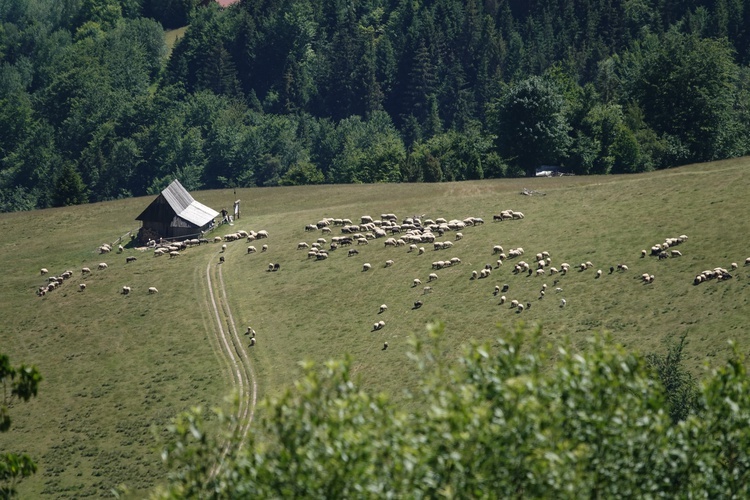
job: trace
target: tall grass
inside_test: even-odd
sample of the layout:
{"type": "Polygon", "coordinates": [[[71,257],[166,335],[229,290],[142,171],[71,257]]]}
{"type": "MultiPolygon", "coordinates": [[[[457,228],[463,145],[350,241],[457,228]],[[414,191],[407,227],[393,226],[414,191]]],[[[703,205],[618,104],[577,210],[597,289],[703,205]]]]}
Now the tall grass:
{"type": "MultiPolygon", "coordinates": [[[[682,358],[695,374],[727,355],[727,340],[734,339],[744,353],[750,345],[747,325],[750,296],[747,269],[750,193],[745,177],[747,158],[630,176],[495,180],[444,184],[393,184],[242,189],[194,193],[198,200],[218,209],[241,198],[243,216],[232,227],[222,226],[219,231],[268,229],[268,252],[247,255],[245,242],[229,243],[223,271],[232,312],[240,327],[251,325],[258,333],[258,344],[251,349],[262,393],[270,395],[287,388],[300,373],[298,362],[350,355],[364,387],[398,396],[404,391],[417,389],[416,373],[407,357],[409,335],[424,336],[426,322],[439,319],[446,323],[445,356],[455,356],[463,343],[496,337],[495,325],[509,326],[516,321],[541,323],[551,342],[569,341],[579,347],[593,331],[608,330],[617,342],[643,353],[665,351],[668,341],[688,335],[682,358]],[[308,258],[296,243],[314,241],[321,233],[305,233],[304,226],[326,217],[352,218],[385,213],[448,218],[483,217],[486,224],[464,229],[464,237],[449,250],[408,253],[406,247],[386,248],[380,239],[358,247],[359,255],[347,258],[346,249],[335,250],[324,262],[308,258]],[[554,265],[592,261],[595,269],[554,277],[512,275],[512,259],[486,279],[470,280],[471,271],[495,262],[492,246],[523,247],[529,263],[536,252],[549,251],[554,265]],[[690,239],[678,248],[684,256],[661,261],[640,257],[640,250],[682,233],[690,239]],[[728,267],[732,261],[741,264],[732,280],[692,285],[693,276],[706,268],[728,267]],[[493,287],[508,283],[507,297],[533,306],[520,314],[498,303],[493,287]],[[491,215],[507,208],[523,211],[526,219],[493,223],[491,215]],[[426,282],[430,272],[440,275],[429,295],[411,286],[414,277],[426,282]],[[433,272],[431,262],[457,256],[462,264],[433,272]],[[644,272],[655,275],[654,284],[643,284],[637,277],[644,272]],[[609,267],[627,263],[628,272],[609,274],[609,267]],[[282,264],[279,272],[266,272],[269,261],[282,264]],[[373,333],[371,324],[382,319],[386,327],[373,333]],[[546,195],[521,196],[524,187],[546,195]],[[548,285],[544,299],[538,299],[542,282],[548,285]],[[373,264],[370,272],[361,272],[364,261],[373,264]],[[417,299],[425,301],[422,309],[411,309],[417,299]],[[396,261],[392,268],[383,267],[387,258],[396,261]],[[378,315],[382,302],[389,310],[378,315]]],[[[0,345],[14,363],[35,363],[45,377],[37,400],[11,409],[14,431],[3,436],[4,447],[36,456],[41,470],[21,488],[24,496],[101,496],[122,481],[138,492],[149,488],[163,476],[152,430],[158,435],[174,414],[192,405],[220,405],[229,391],[227,369],[212,335],[204,274],[207,261],[218,262],[218,244],[192,248],[175,260],[129,249],[122,255],[97,256],[96,248],[135,227],[134,219],[152,197],[0,216],[0,256],[6,264],[2,284],[0,345]],[[76,280],[44,298],[35,297],[41,266],[56,274],[72,268],[76,280]],[[80,266],[94,267],[103,260],[110,268],[81,281],[80,266]],[[130,297],[118,293],[124,284],[134,288],[130,297]],[[125,265],[125,255],[136,255],[138,261],[125,265]],[[147,295],[147,287],[158,286],[160,294],[147,295]],[[75,289],[79,281],[88,283],[85,293],[75,289]]]]}

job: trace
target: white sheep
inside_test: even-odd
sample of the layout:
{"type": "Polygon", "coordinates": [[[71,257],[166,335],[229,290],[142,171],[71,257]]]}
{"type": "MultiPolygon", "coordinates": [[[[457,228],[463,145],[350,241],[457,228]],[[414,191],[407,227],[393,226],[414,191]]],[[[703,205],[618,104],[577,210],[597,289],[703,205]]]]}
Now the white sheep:
{"type": "Polygon", "coordinates": [[[248,326],[245,335],[248,335],[253,338],[255,337],[256,333],[254,329],[252,327],[248,326]]]}
{"type": "Polygon", "coordinates": [[[678,250],[671,250],[671,256],[674,257],[678,257],[682,256],[682,253],[678,250]]]}
{"type": "Polygon", "coordinates": [[[500,300],[499,305],[501,305],[505,303],[506,301],[506,295],[505,297],[504,295],[500,297],[500,300]]]}
{"type": "Polygon", "coordinates": [[[175,250],[169,252],[170,258],[180,257],[180,252],[175,250]]]}
{"type": "Polygon", "coordinates": [[[389,345],[387,341],[385,341],[382,350],[387,350],[389,345]]]}
{"type": "Polygon", "coordinates": [[[493,294],[494,296],[498,295],[500,291],[500,287],[497,285],[495,285],[493,294]]]}
{"type": "Polygon", "coordinates": [[[542,269],[537,269],[536,272],[536,277],[545,275],[545,271],[542,267],[542,269]]]}
{"type": "Polygon", "coordinates": [[[641,251],[641,258],[645,258],[647,255],[647,250],[643,249],[641,251]]]}
{"type": "Polygon", "coordinates": [[[382,304],[379,308],[379,313],[381,313],[385,312],[388,308],[386,304],[382,304]]]}
{"type": "Polygon", "coordinates": [[[378,323],[378,329],[380,329],[384,328],[385,324],[386,323],[382,320],[381,319],[378,323]]]}
{"type": "Polygon", "coordinates": [[[305,249],[309,248],[309,247],[308,243],[304,242],[299,242],[297,246],[298,251],[299,250],[301,249],[305,249]]]}
{"type": "Polygon", "coordinates": [[[457,241],[462,239],[463,238],[463,234],[461,232],[457,232],[455,235],[455,240],[457,241]]]}
{"type": "Polygon", "coordinates": [[[362,271],[365,272],[371,269],[371,264],[369,263],[365,263],[364,262],[362,271]]]}
{"type": "Polygon", "coordinates": [[[86,267],[83,267],[81,270],[81,274],[83,275],[87,274],[91,272],[90,268],[86,267]]]}
{"type": "Polygon", "coordinates": [[[410,244],[409,246],[408,253],[419,250],[416,244],[410,244]]]}
{"type": "Polygon", "coordinates": [[[510,304],[511,309],[517,308],[519,304],[519,301],[517,300],[512,300],[510,304]]]}
{"type": "Polygon", "coordinates": [[[268,238],[269,236],[268,232],[265,230],[260,230],[262,231],[258,231],[255,236],[259,239],[264,238],[268,238]]]}
{"type": "Polygon", "coordinates": [[[261,248],[261,252],[266,252],[268,250],[268,246],[267,244],[263,244],[261,248]]]}
{"type": "Polygon", "coordinates": [[[98,264],[98,269],[100,270],[104,270],[108,268],[108,265],[106,263],[102,262],[98,264]]]}
{"type": "Polygon", "coordinates": [[[249,343],[249,347],[252,347],[256,345],[256,338],[254,337],[252,338],[251,338],[249,343]]]}
{"type": "Polygon", "coordinates": [[[155,287],[149,287],[148,289],[148,293],[151,294],[153,294],[158,293],[158,289],[155,287]]]}
{"type": "Polygon", "coordinates": [[[85,283],[81,283],[80,285],[79,283],[79,289],[80,291],[84,291],[86,289],[86,285],[85,283]]]}
{"type": "Polygon", "coordinates": [[[523,312],[524,308],[524,305],[520,303],[519,303],[517,307],[517,309],[518,313],[519,313],[523,312]]]}
{"type": "Polygon", "coordinates": [[[421,255],[425,253],[425,249],[424,247],[420,247],[418,251],[418,255],[421,255]]]}
{"type": "Polygon", "coordinates": [[[428,281],[430,282],[438,279],[438,275],[435,273],[430,273],[428,277],[428,281]]]}
{"type": "Polygon", "coordinates": [[[225,252],[227,248],[227,245],[226,244],[222,244],[221,248],[221,252],[225,252]]]}
{"type": "Polygon", "coordinates": [[[750,265],[750,257],[749,257],[747,258],[746,259],[744,264],[745,266],[750,265]]]}
{"type": "Polygon", "coordinates": [[[567,303],[566,299],[562,298],[564,299],[561,299],[560,306],[561,308],[565,307],[567,303]]]}
{"type": "Polygon", "coordinates": [[[738,268],[738,264],[736,262],[732,262],[730,266],[732,270],[736,270],[738,268]]]}
{"type": "Polygon", "coordinates": [[[478,273],[475,269],[471,274],[471,278],[469,278],[473,280],[477,279],[479,274],[478,273]]]}
{"type": "Polygon", "coordinates": [[[124,247],[120,244],[119,246],[118,244],[118,253],[122,253],[124,251],[124,247]]]}
{"type": "Polygon", "coordinates": [[[41,268],[40,270],[40,274],[43,275],[47,274],[49,272],[48,269],[44,268],[41,268]]]}
{"type": "Polygon", "coordinates": [[[493,255],[496,254],[504,252],[503,247],[499,245],[495,245],[493,248],[493,255]]]}
{"type": "Polygon", "coordinates": [[[600,269],[596,271],[595,279],[599,279],[602,275],[602,270],[600,269]]]}
{"type": "Polygon", "coordinates": [[[213,240],[216,244],[217,243],[222,241],[222,237],[220,236],[215,236],[213,240]]]}
{"type": "Polygon", "coordinates": [[[422,284],[421,280],[417,278],[416,277],[413,281],[413,287],[415,287],[422,284]]]}
{"type": "Polygon", "coordinates": [[[258,252],[257,251],[255,247],[256,246],[248,246],[247,249],[247,254],[258,252]]]}
{"type": "Polygon", "coordinates": [[[394,261],[389,259],[385,263],[385,267],[390,267],[394,265],[394,261]]]}
{"type": "Polygon", "coordinates": [[[122,289],[122,294],[126,295],[130,293],[131,291],[131,287],[129,286],[123,286],[122,289]]]}
{"type": "Polygon", "coordinates": [[[423,289],[423,294],[431,293],[433,290],[431,286],[425,286],[423,289]]]}

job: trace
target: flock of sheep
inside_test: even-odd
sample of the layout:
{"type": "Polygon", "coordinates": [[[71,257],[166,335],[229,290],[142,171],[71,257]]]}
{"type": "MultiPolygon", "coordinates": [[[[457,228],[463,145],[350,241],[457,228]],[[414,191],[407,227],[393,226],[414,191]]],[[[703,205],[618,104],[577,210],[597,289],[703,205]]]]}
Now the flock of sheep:
{"type": "MultiPolygon", "coordinates": [[[[420,256],[426,254],[425,245],[431,244],[434,252],[441,253],[462,244],[466,229],[484,224],[482,217],[468,217],[463,219],[429,218],[417,216],[407,217],[400,221],[394,214],[383,213],[378,220],[368,215],[361,216],[357,224],[346,218],[326,218],[304,226],[305,232],[321,232],[313,242],[299,241],[295,249],[306,251],[308,260],[318,261],[327,260],[331,254],[340,248],[349,247],[346,253],[348,257],[356,256],[374,240],[381,240],[385,248],[406,249],[406,253],[420,256]],[[341,235],[333,236],[334,229],[338,229],[341,235]],[[452,239],[446,235],[453,231],[452,239]]],[[[537,253],[527,262],[519,259],[526,253],[522,247],[510,248],[506,251],[500,243],[487,250],[496,260],[480,269],[467,271],[469,280],[484,280],[490,278],[493,272],[514,259],[512,274],[539,278],[548,276],[554,280],[554,293],[561,294],[560,277],[568,274],[573,266],[566,262],[555,263],[548,249],[537,253]]],[[[268,230],[248,231],[241,230],[221,236],[215,236],[212,240],[201,238],[166,244],[151,244],[155,258],[167,254],[172,258],[179,257],[188,248],[210,242],[221,243],[221,254],[225,253],[229,242],[244,240],[250,243],[269,238],[268,230]]],[[[641,258],[656,257],[660,260],[682,256],[682,251],[672,248],[687,241],[687,235],[682,235],[652,246],[650,251],[641,250],[641,258]]],[[[532,300],[508,297],[510,285],[506,283],[501,287],[495,284],[493,295],[500,295],[498,305],[507,305],[519,315],[532,307],[532,300]]],[[[459,256],[431,261],[431,272],[425,277],[429,285],[422,287],[423,296],[432,292],[433,283],[439,280],[438,272],[462,264],[459,256]]],[[[43,296],[59,287],[73,276],[73,271],[67,270],[58,276],[49,277],[46,284],[37,289],[37,295],[43,296]]],[[[714,279],[721,281],[732,277],[729,270],[718,267],[696,275],[693,281],[695,285],[714,279]]],[[[494,222],[525,219],[524,213],[512,210],[504,210],[491,217],[494,222]]],[[[609,274],[628,272],[630,267],[624,263],[609,267],[609,274]]],[[[582,274],[596,266],[587,260],[574,267],[582,274]]],[[[542,300],[547,293],[548,285],[541,282],[536,300],[542,300]]],[[[655,278],[653,274],[643,273],[640,278],[644,284],[652,284],[655,278]]],[[[383,319],[374,322],[371,331],[380,331],[386,326],[383,319]]],[[[381,267],[390,268],[396,266],[396,258],[388,258],[381,267]]],[[[273,272],[281,270],[280,263],[269,263],[266,271],[273,272]]],[[[411,279],[411,288],[422,286],[423,276],[411,279]]],[[[111,253],[112,247],[105,243],[98,248],[100,254],[111,253]]],[[[250,337],[250,347],[255,345],[255,331],[249,326],[247,332],[250,337]]],[[[374,268],[369,261],[362,265],[361,272],[367,272],[374,268]]],[[[594,279],[601,279],[605,271],[598,269],[592,273],[594,279]]],[[[414,302],[412,310],[422,308],[425,298],[414,302]]],[[[246,255],[258,253],[256,246],[249,245],[246,255]]],[[[101,272],[108,268],[107,263],[101,261],[96,268],[101,272]]],[[[131,294],[131,287],[126,285],[120,290],[123,295],[131,294]]],[[[389,309],[385,303],[377,309],[380,316],[389,309]]],[[[91,273],[90,268],[85,267],[80,271],[83,278],[91,273]]],[[[559,307],[564,308],[569,302],[560,296],[559,307]]],[[[126,264],[136,261],[136,256],[126,256],[126,264]]],[[[148,287],[148,294],[158,293],[157,287],[148,287]]],[[[268,252],[268,244],[262,244],[260,253],[268,252]]],[[[79,291],[86,291],[86,282],[80,282],[79,291]]],[[[737,263],[731,263],[731,271],[738,268],[737,263]]],[[[41,269],[42,276],[48,274],[48,269],[41,269]]],[[[750,257],[743,263],[750,266],[750,257]]],[[[119,245],[118,254],[125,250],[119,245]]],[[[220,255],[220,264],[226,260],[220,255]]],[[[389,347],[385,341],[383,351],[389,347]]]]}

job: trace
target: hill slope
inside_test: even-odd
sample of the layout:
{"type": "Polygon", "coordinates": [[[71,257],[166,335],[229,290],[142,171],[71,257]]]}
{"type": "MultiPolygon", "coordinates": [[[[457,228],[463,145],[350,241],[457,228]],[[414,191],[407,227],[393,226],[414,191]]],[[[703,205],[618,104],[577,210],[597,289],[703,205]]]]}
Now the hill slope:
{"type": "MultiPolygon", "coordinates": [[[[423,335],[425,323],[439,318],[447,324],[446,356],[453,356],[464,342],[496,336],[495,324],[510,326],[514,321],[541,322],[553,343],[567,338],[578,347],[592,331],[606,329],[624,346],[644,352],[662,351],[666,340],[688,334],[686,357],[693,370],[727,354],[727,339],[734,339],[746,353],[750,266],[746,268],[750,189],[744,179],[748,158],[629,176],[502,180],[439,184],[392,184],[294,187],[194,193],[197,200],[219,209],[241,198],[244,216],[232,227],[221,226],[219,232],[266,229],[271,237],[250,244],[269,250],[248,255],[246,241],[228,243],[222,270],[229,306],[240,330],[249,324],[257,331],[258,345],[248,349],[262,394],[273,394],[296,379],[300,359],[320,361],[348,353],[365,385],[395,394],[416,385],[407,356],[409,335],[423,335]],[[482,217],[487,223],[462,230],[464,237],[457,242],[452,231],[437,240],[454,242],[453,248],[437,251],[425,243],[425,255],[383,245],[383,238],[356,247],[360,254],[348,258],[346,247],[332,252],[327,260],[310,259],[296,244],[321,238],[320,231],[305,233],[304,226],[326,217],[358,219],[364,214],[378,218],[383,213],[451,218],[482,217]],[[514,263],[548,250],[554,267],[566,261],[574,267],[566,276],[530,277],[511,273],[514,263]],[[690,238],[678,247],[683,256],[661,260],[640,257],[641,250],[684,233],[690,238]],[[506,262],[485,279],[470,280],[471,273],[497,261],[491,250],[498,243],[506,249],[523,246],[526,255],[506,262]],[[731,280],[692,285],[696,273],[735,262],[741,265],[731,280]],[[533,304],[521,314],[498,302],[493,287],[508,284],[507,299],[533,304]],[[506,208],[524,212],[523,220],[492,222],[492,215],[506,208]],[[417,277],[426,285],[431,272],[439,274],[428,295],[411,283],[417,277]],[[461,264],[435,272],[431,263],[459,256],[461,264]],[[595,267],[579,273],[574,266],[590,260],[595,267]],[[545,192],[543,196],[521,196],[522,188],[545,192]],[[627,263],[629,271],[609,273],[609,267],[627,263]],[[648,285],[637,278],[644,272],[656,276],[648,285]],[[269,261],[282,264],[279,272],[267,272],[269,261]],[[382,330],[370,331],[379,319],[386,323],[382,330]],[[545,298],[538,299],[542,283],[548,284],[545,298]],[[412,310],[414,300],[424,300],[423,308],[412,310]],[[371,271],[361,272],[364,262],[372,263],[371,271]],[[389,310],[377,313],[384,302],[389,310]]],[[[39,461],[38,475],[21,486],[23,495],[102,496],[121,481],[138,491],[152,486],[163,473],[150,429],[160,430],[176,412],[195,404],[218,405],[230,390],[230,373],[216,339],[205,274],[218,260],[220,245],[193,247],[174,260],[128,249],[122,254],[97,255],[96,248],[135,227],[135,218],[151,197],[98,204],[0,216],[4,236],[0,256],[7,264],[2,289],[0,344],[14,363],[35,363],[45,377],[38,399],[11,409],[15,427],[4,437],[10,449],[28,452],[39,461]],[[57,274],[71,268],[75,281],[42,298],[35,296],[42,266],[57,274]],[[108,261],[109,269],[91,273],[85,293],[76,291],[82,265],[95,268],[99,261],[108,261]],[[118,293],[124,284],[134,288],[129,297],[118,293]],[[148,295],[148,286],[158,286],[159,294],[148,295]],[[138,260],[125,265],[125,256],[136,256],[138,260]]]]}

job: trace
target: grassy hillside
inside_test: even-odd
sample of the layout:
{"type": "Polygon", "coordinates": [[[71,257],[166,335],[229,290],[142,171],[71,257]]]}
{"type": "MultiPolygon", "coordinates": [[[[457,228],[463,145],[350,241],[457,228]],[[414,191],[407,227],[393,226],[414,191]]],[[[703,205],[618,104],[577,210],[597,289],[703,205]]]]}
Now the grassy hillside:
{"type": "MultiPolygon", "coordinates": [[[[749,268],[742,265],[749,255],[750,189],[745,179],[748,158],[629,176],[497,180],[448,184],[315,186],[195,192],[197,200],[219,209],[241,198],[243,217],[230,230],[268,230],[267,253],[246,254],[247,242],[229,242],[222,270],[232,315],[241,328],[250,324],[258,333],[258,344],[250,350],[262,395],[274,394],[290,384],[299,374],[298,363],[350,354],[365,386],[394,394],[415,387],[414,372],[406,355],[409,335],[424,336],[426,322],[439,319],[447,324],[446,356],[453,356],[464,342],[496,337],[495,325],[510,326],[516,321],[541,322],[552,343],[568,338],[577,347],[593,331],[608,330],[619,343],[642,352],[662,351],[667,341],[687,333],[686,359],[694,371],[727,355],[729,338],[748,353],[749,268]],[[383,213],[451,218],[483,217],[486,224],[467,228],[451,250],[434,251],[428,244],[424,256],[407,252],[407,247],[385,248],[381,239],[356,247],[361,253],[349,258],[344,247],[322,262],[309,259],[296,243],[314,241],[321,232],[304,232],[305,225],[326,217],[352,218],[383,213]],[[511,274],[513,263],[547,250],[556,266],[565,261],[574,267],[566,276],[529,277],[511,274]],[[508,261],[487,279],[470,280],[471,272],[495,261],[492,246],[524,247],[524,257],[508,261]],[[641,250],[684,233],[690,238],[678,248],[684,256],[662,260],[640,257],[641,250]],[[733,263],[741,265],[731,280],[693,285],[693,277],[702,270],[733,263]],[[533,303],[523,314],[499,304],[493,287],[508,283],[507,299],[533,303]],[[525,219],[493,223],[492,214],[504,209],[522,210],[525,219]],[[426,283],[431,271],[440,275],[429,295],[411,284],[415,277],[426,283]],[[431,262],[459,256],[461,265],[438,271],[431,270],[431,262]],[[627,263],[628,272],[609,274],[609,267],[627,263]],[[644,271],[655,276],[653,284],[643,284],[638,278],[644,271]],[[574,266],[590,260],[595,268],[578,273],[574,266]],[[544,192],[544,196],[521,196],[523,187],[544,192]],[[266,272],[269,261],[281,263],[280,272],[266,272]],[[372,324],[382,319],[387,326],[373,333],[372,324]],[[542,283],[548,284],[546,297],[538,299],[542,283]],[[423,299],[424,307],[412,311],[413,301],[423,299]],[[361,272],[364,261],[373,264],[369,272],[361,272]],[[378,315],[382,302],[389,310],[378,315]]],[[[92,205],[0,216],[0,257],[7,264],[2,288],[0,344],[13,363],[35,363],[45,377],[38,399],[11,409],[15,427],[3,439],[10,449],[28,452],[39,460],[39,474],[22,485],[23,496],[102,496],[121,481],[137,490],[150,487],[163,474],[152,430],[158,433],[175,413],[194,404],[218,405],[229,391],[229,372],[215,339],[205,276],[208,263],[218,262],[219,245],[195,247],[174,260],[128,249],[121,255],[98,256],[96,248],[135,227],[134,219],[152,197],[92,205]],[[75,281],[41,299],[33,293],[42,281],[41,266],[55,273],[73,269],[75,281]],[[110,269],[92,272],[85,292],[77,292],[81,266],[95,267],[104,260],[110,269]],[[118,293],[124,284],[134,289],[128,297],[118,293]],[[159,294],[147,295],[148,286],[159,287],[159,294]],[[139,258],[125,265],[127,254],[139,258]]],[[[440,241],[455,239],[450,231],[440,241]]]]}

